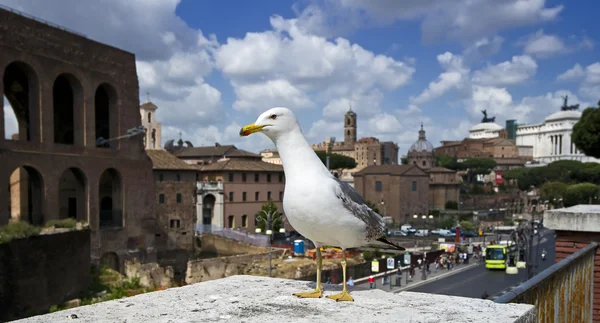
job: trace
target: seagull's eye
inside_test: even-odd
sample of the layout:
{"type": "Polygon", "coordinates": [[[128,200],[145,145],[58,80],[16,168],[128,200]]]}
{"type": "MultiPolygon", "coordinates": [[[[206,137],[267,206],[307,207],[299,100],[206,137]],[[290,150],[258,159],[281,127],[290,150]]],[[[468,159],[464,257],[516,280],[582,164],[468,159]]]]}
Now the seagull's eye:
{"type": "Polygon", "coordinates": [[[272,120],[276,120],[277,119],[277,115],[275,114],[271,115],[269,118],[272,120]]]}

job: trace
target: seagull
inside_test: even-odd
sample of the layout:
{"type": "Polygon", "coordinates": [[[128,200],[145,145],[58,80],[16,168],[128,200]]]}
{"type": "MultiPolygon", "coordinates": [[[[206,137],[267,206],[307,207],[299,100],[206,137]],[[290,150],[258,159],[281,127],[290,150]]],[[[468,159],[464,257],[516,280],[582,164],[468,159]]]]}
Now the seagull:
{"type": "Polygon", "coordinates": [[[313,242],[316,248],[317,274],[317,283],[314,291],[297,293],[293,295],[302,298],[320,298],[324,295],[321,280],[322,261],[321,248],[326,245],[342,248],[343,292],[326,297],[338,301],[354,301],[346,287],[346,249],[364,246],[374,241],[388,244],[400,250],[406,249],[389,241],[386,237],[386,230],[382,217],[370,208],[360,194],[355,191],[350,185],[338,179],[329,172],[306,140],[295,116],[289,108],[275,107],[261,114],[254,123],[241,127],[240,136],[246,136],[260,132],[272,140],[278,150],[283,166],[286,179],[283,209],[290,224],[302,235],[313,242]]]}

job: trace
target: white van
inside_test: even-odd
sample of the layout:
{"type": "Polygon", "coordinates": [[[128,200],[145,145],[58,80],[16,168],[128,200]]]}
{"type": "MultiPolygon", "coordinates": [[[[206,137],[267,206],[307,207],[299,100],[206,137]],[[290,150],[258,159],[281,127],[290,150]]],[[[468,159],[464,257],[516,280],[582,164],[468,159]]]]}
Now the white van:
{"type": "Polygon", "coordinates": [[[419,229],[415,234],[415,236],[428,236],[429,234],[429,230],[425,229],[419,229]]]}

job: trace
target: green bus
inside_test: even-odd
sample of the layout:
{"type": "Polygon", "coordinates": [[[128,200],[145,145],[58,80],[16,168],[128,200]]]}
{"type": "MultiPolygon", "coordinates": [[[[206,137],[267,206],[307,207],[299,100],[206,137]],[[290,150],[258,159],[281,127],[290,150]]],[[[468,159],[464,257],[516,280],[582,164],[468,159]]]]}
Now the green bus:
{"type": "Polygon", "coordinates": [[[486,247],[485,254],[486,269],[506,269],[507,263],[507,245],[491,245],[486,247]]]}

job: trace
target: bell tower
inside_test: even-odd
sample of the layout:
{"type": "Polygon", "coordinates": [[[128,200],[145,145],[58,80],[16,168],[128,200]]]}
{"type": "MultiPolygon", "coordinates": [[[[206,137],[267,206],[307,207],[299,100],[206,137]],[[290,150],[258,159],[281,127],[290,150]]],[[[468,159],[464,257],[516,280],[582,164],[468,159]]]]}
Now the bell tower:
{"type": "Polygon", "coordinates": [[[349,111],[345,113],[344,120],[344,145],[350,146],[355,144],[357,140],[357,116],[350,106],[349,111]]]}

